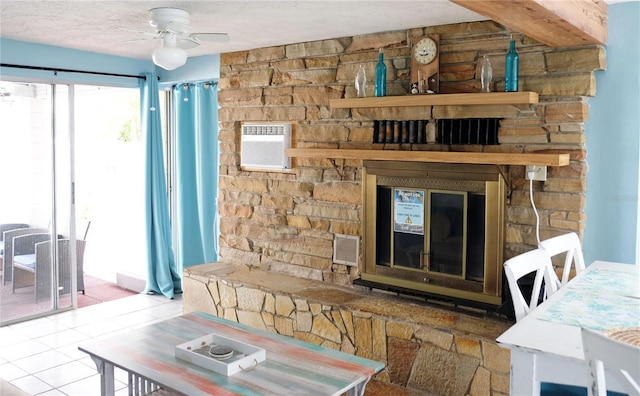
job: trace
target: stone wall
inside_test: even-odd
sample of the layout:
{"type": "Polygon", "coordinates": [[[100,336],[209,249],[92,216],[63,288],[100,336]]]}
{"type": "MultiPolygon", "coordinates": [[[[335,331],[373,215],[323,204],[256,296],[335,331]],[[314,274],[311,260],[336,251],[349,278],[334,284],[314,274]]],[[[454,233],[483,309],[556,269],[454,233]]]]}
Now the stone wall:
{"type": "MultiPolygon", "coordinates": [[[[423,303],[418,310],[410,298],[398,299],[382,293],[372,294],[349,285],[360,273],[359,268],[332,263],[332,243],[334,234],[362,235],[361,161],[295,158],[292,172],[247,171],[240,168],[240,134],[242,122],[292,122],[296,147],[410,150],[506,152],[570,152],[571,162],[569,166],[548,168],[547,182],[534,182],[534,200],[540,214],[541,239],[569,231],[583,232],[587,169],[584,124],[588,116],[588,98],[596,94],[594,71],[605,69],[605,49],[595,46],[575,48],[550,48],[490,21],[405,30],[287,45],[221,55],[221,77],[219,82],[220,160],[219,200],[221,261],[245,267],[259,275],[253,286],[247,286],[231,272],[209,276],[192,267],[185,271],[185,310],[197,309],[364,356],[370,356],[387,363],[386,380],[441,395],[453,389],[475,394],[508,394],[508,355],[492,341],[505,327],[494,317],[455,312],[455,307],[437,307],[423,303]],[[360,63],[365,66],[369,79],[368,96],[373,96],[373,74],[379,48],[383,48],[387,67],[387,95],[407,95],[410,83],[410,41],[427,33],[440,33],[441,93],[480,92],[479,59],[488,54],[493,66],[494,90],[503,90],[504,61],[510,33],[514,33],[520,56],[520,90],[540,93],[540,103],[532,105],[470,106],[444,106],[380,109],[330,109],[329,99],[355,96],[353,80],[360,63]],[[448,146],[433,144],[373,144],[373,119],[405,120],[428,119],[430,136],[434,134],[434,119],[473,117],[500,117],[499,145],[448,146]],[[299,281],[314,282],[366,295],[357,305],[335,300],[325,301],[311,291],[303,296],[282,288],[299,281]],[[421,388],[422,380],[391,372],[403,364],[392,355],[411,350],[411,368],[436,370],[440,367],[449,367],[438,374],[455,382],[437,389],[421,388]],[[312,329],[316,320],[329,323],[336,337],[325,337],[312,329]],[[291,310],[279,315],[276,306],[278,299],[290,299],[291,310]],[[257,296],[261,303],[250,309],[243,304],[257,296]],[[464,381],[457,382],[457,369],[464,370],[464,381]],[[346,314],[352,325],[340,324],[346,314]],[[384,355],[373,351],[384,344],[384,355]],[[404,312],[421,314],[397,316],[404,312]],[[488,325],[493,330],[481,333],[488,325]]],[[[530,203],[524,166],[502,167],[508,181],[504,257],[508,258],[536,246],[535,216],[530,203]]]]}
{"type": "Polygon", "coordinates": [[[496,345],[494,340],[512,324],[508,321],[478,313],[464,312],[452,307],[428,305],[374,292],[359,291],[330,284],[227,263],[212,263],[185,268],[183,305],[184,312],[203,311],[257,328],[296,338],[307,342],[386,363],[384,370],[375,376],[376,383],[391,384],[384,395],[507,395],[509,391],[509,351],[496,345]]]}
{"type": "MultiPolygon", "coordinates": [[[[368,95],[373,96],[373,78],[378,49],[383,48],[387,67],[388,95],[406,95],[410,84],[410,43],[413,37],[431,33],[440,33],[441,93],[480,92],[479,61],[486,53],[493,64],[494,90],[503,90],[504,58],[511,32],[491,21],[406,30],[257,49],[222,55],[219,87],[220,155],[220,203],[221,258],[307,278],[347,284],[359,275],[359,269],[331,263],[333,233],[361,235],[361,161],[294,159],[295,171],[282,173],[242,171],[240,167],[240,130],[242,122],[292,122],[294,129],[293,143],[296,147],[455,151],[518,152],[555,151],[571,153],[570,166],[548,168],[548,181],[534,183],[534,199],[540,215],[540,235],[542,239],[569,231],[583,232],[587,166],[584,126],[588,116],[588,98],[596,93],[594,71],[605,68],[604,49],[600,47],[550,48],[515,32],[520,59],[520,90],[539,92],[541,103],[533,105],[412,107],[408,108],[330,109],[329,99],[355,96],[354,77],[360,64],[365,66],[369,80],[368,95]],[[433,144],[373,144],[372,140],[374,119],[428,119],[473,117],[504,117],[499,130],[499,145],[446,146],[433,144]]],[[[509,189],[506,212],[505,259],[536,246],[535,226],[536,219],[529,200],[528,185],[523,166],[508,166],[503,169],[508,177],[509,189]]],[[[434,131],[434,123],[430,122],[428,131],[434,131]]]]}

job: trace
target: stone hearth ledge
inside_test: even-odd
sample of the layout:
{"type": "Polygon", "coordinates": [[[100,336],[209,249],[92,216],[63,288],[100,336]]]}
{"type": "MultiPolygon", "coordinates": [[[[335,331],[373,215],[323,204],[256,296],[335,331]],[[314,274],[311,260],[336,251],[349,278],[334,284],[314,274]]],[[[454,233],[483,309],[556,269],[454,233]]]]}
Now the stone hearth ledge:
{"type": "Polygon", "coordinates": [[[184,313],[202,311],[255,327],[386,363],[385,369],[375,379],[430,394],[508,394],[509,386],[510,355],[508,350],[499,347],[494,340],[514,323],[509,320],[487,313],[434,303],[418,302],[409,298],[356,286],[350,287],[306,279],[232,263],[214,262],[185,268],[183,276],[183,299],[184,313]]]}

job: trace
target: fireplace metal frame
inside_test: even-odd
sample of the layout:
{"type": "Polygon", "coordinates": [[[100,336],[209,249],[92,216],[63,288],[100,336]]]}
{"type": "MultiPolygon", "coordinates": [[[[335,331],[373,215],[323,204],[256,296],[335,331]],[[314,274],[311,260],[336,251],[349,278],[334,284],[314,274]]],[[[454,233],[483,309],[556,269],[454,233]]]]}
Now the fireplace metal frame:
{"type": "Polygon", "coordinates": [[[361,273],[362,284],[375,285],[423,293],[457,301],[469,301],[471,306],[479,304],[498,307],[503,303],[502,292],[506,184],[501,171],[496,165],[477,165],[365,160],[363,164],[362,184],[364,221],[363,234],[363,267],[361,273]],[[379,185],[394,187],[421,188],[432,190],[464,191],[485,194],[485,215],[487,219],[494,218],[493,222],[485,221],[484,278],[481,282],[442,275],[422,270],[403,267],[391,267],[377,264],[377,242],[376,238],[377,210],[377,189],[379,185]]]}

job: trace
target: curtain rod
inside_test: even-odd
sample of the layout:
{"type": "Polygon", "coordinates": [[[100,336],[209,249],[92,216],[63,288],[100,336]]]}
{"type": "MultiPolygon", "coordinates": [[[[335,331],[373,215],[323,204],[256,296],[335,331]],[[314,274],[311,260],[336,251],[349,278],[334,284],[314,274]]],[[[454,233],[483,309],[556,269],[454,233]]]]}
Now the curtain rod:
{"type": "Polygon", "coordinates": [[[88,71],[80,70],[67,69],[55,68],[36,66],[32,66],[11,64],[0,63],[0,67],[5,67],[27,69],[31,70],[52,71],[56,74],[59,72],[65,72],[87,74],[108,76],[121,77],[143,79],[147,78],[143,75],[130,75],[113,73],[99,72],[88,71]]]}

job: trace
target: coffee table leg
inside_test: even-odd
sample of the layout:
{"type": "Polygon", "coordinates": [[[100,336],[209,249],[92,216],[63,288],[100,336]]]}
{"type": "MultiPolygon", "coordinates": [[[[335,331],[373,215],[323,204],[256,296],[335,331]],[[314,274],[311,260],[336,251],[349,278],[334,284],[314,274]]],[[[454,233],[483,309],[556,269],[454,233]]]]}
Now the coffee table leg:
{"type": "Polygon", "coordinates": [[[364,393],[365,387],[369,380],[369,378],[367,378],[354,386],[354,387],[348,390],[347,393],[348,396],[362,396],[364,393]]]}
{"type": "Polygon", "coordinates": [[[91,355],[91,357],[95,364],[96,364],[97,370],[101,376],[101,396],[112,396],[115,394],[114,371],[114,366],[96,356],[91,355]]]}

